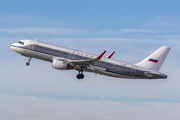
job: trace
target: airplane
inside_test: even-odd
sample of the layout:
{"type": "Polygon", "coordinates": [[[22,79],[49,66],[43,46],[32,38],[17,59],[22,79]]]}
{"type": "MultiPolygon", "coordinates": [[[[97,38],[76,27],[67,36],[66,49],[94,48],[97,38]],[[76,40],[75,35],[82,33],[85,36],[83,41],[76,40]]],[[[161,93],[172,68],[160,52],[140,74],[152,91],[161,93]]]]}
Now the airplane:
{"type": "Polygon", "coordinates": [[[26,40],[21,40],[16,43],[11,44],[10,47],[12,50],[24,56],[29,58],[28,62],[26,64],[28,67],[32,58],[35,58],[47,61],[52,63],[52,67],[59,70],[76,70],[79,72],[76,77],[83,80],[84,76],[83,72],[91,72],[97,74],[104,75],[112,77],[120,78],[133,79],[163,79],[167,78],[167,75],[160,72],[159,71],[171,48],[166,46],[163,46],[156,51],[140,62],[136,64],[133,64],[124,62],[117,60],[110,59],[114,53],[115,52],[111,53],[109,57],[103,57],[106,52],[106,51],[97,56],[97,55],[92,54],[76,50],[63,47],[43,42],[35,40],[28,40],[24,39],[26,40]]]}

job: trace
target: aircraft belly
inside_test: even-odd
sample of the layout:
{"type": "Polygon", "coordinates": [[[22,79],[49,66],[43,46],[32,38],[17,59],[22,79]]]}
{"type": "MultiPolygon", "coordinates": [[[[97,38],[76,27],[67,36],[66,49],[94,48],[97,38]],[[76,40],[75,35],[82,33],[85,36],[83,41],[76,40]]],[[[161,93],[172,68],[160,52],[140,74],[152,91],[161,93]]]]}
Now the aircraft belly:
{"type": "Polygon", "coordinates": [[[49,61],[51,62],[53,57],[52,55],[42,54],[44,53],[38,53],[37,56],[37,58],[42,60],[49,61]]]}

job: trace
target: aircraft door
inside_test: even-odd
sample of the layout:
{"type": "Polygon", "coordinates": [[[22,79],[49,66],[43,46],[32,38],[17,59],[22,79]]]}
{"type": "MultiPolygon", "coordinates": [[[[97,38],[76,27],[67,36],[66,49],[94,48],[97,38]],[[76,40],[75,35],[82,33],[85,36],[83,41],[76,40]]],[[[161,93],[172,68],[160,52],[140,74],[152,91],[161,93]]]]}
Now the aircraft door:
{"type": "Polygon", "coordinates": [[[136,69],[137,67],[132,66],[130,74],[134,76],[135,76],[136,72],[136,69]]]}
{"type": "Polygon", "coordinates": [[[35,41],[31,41],[29,44],[28,50],[33,50],[34,49],[35,41]]]}

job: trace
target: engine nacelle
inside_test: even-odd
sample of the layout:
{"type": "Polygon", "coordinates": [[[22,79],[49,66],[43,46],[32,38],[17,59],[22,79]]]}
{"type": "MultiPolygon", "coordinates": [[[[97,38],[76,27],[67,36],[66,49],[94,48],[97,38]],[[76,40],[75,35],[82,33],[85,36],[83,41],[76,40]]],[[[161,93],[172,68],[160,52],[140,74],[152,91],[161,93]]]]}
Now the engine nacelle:
{"type": "Polygon", "coordinates": [[[56,59],[54,59],[52,63],[52,67],[56,69],[62,70],[66,70],[73,69],[73,67],[72,66],[68,64],[63,61],[56,59]]]}

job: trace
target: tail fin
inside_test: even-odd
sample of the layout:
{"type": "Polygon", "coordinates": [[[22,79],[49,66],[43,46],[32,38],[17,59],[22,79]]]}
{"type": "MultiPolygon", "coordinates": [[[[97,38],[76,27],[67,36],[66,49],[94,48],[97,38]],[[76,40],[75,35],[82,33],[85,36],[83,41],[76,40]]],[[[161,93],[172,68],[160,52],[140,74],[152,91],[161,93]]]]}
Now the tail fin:
{"type": "Polygon", "coordinates": [[[171,48],[169,47],[163,46],[149,56],[139,63],[135,64],[142,67],[151,69],[157,71],[159,71],[163,63],[171,48]]]}

